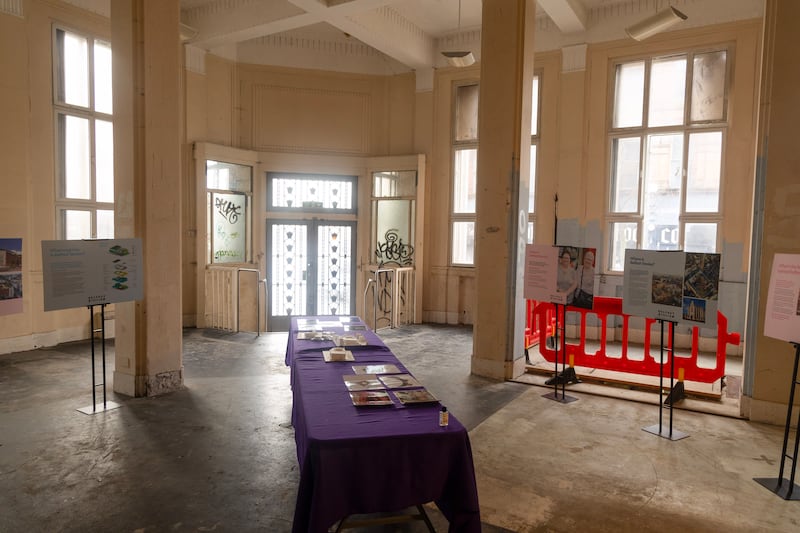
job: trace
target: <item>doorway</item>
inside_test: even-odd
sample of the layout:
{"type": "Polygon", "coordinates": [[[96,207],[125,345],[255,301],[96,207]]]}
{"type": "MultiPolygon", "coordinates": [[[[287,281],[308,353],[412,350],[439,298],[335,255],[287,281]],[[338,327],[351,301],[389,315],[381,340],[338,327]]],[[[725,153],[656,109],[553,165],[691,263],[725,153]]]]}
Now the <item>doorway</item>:
{"type": "Polygon", "coordinates": [[[271,220],[267,222],[267,275],[271,285],[268,315],[269,331],[288,331],[291,316],[314,315],[353,315],[355,307],[355,270],[353,260],[355,249],[356,224],[352,221],[312,220],[271,220]]]}

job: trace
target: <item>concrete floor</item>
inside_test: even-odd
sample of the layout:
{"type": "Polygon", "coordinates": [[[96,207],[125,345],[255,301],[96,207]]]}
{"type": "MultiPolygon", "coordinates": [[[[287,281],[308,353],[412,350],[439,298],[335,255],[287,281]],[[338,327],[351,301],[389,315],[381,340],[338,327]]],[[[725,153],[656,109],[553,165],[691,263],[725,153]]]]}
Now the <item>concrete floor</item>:
{"type": "MultiPolygon", "coordinates": [[[[91,404],[89,345],[85,342],[0,356],[0,532],[111,531],[151,532],[164,531],[290,531],[299,476],[290,421],[291,401],[288,370],[283,363],[287,334],[231,334],[191,329],[184,331],[185,389],[155,398],[127,398],[109,393],[109,399],[122,404],[121,408],[89,416],[75,410],[91,404]]],[[[691,437],[673,442],[640,429],[658,422],[658,404],[620,400],[569,390],[579,400],[565,405],[542,397],[548,389],[520,383],[501,383],[469,375],[471,328],[427,325],[380,331],[386,342],[419,379],[470,429],[485,533],[544,531],[800,531],[800,501],[785,501],[753,481],[752,477],[777,477],[784,428],[676,409],[674,426],[691,437]]],[[[421,523],[351,531],[425,531],[421,523]]],[[[425,506],[438,531],[447,531],[447,523],[433,505],[425,506]]]]}

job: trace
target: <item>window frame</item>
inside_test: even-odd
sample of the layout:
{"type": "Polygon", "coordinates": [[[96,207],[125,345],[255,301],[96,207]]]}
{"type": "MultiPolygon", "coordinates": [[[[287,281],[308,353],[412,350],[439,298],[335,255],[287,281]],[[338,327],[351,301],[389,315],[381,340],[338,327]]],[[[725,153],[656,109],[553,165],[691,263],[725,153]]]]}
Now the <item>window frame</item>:
{"type": "MultiPolygon", "coordinates": [[[[451,89],[451,145],[449,165],[450,166],[449,225],[448,262],[450,266],[456,267],[475,268],[475,262],[474,252],[475,246],[474,232],[477,216],[477,208],[472,212],[455,212],[456,167],[455,163],[457,152],[472,149],[476,150],[476,161],[477,161],[477,151],[479,147],[479,140],[476,129],[476,139],[462,140],[457,140],[458,100],[458,92],[461,87],[478,86],[478,98],[480,98],[480,82],[476,79],[466,79],[453,82],[451,89]],[[455,228],[457,224],[471,223],[473,228],[473,259],[471,263],[460,262],[454,261],[455,228]]],[[[476,164],[476,174],[475,178],[477,183],[477,163],[476,164]]],[[[476,182],[476,196],[477,194],[477,184],[476,182]]],[[[477,115],[475,119],[477,124],[477,115]]]]}
{"type": "Polygon", "coordinates": [[[723,241],[724,193],[726,146],[729,130],[729,108],[735,49],[733,43],[725,42],[708,46],[668,51],[656,54],[613,59],[609,64],[609,81],[607,143],[608,162],[605,200],[606,256],[602,264],[606,273],[621,273],[623,266],[614,267],[614,224],[636,223],[636,245],[638,249],[646,249],[644,241],[646,237],[644,225],[645,217],[645,183],[648,161],[648,142],[652,136],[676,133],[682,135],[681,174],[678,222],[678,249],[684,249],[686,242],[685,225],[695,223],[710,223],[716,226],[715,252],[718,252],[723,241]],[[717,207],[716,211],[687,211],[687,198],[689,143],[691,134],[721,132],[720,161],[717,207]],[[675,57],[686,57],[686,74],[684,92],[683,121],[676,125],[651,127],[648,123],[649,116],[651,69],[653,62],[675,57]],[[726,55],[721,119],[692,120],[692,90],[694,78],[694,59],[697,55],[724,51],[726,55]],[[645,65],[641,126],[614,127],[618,65],[643,61],[645,65]],[[614,211],[616,170],[617,161],[615,148],[617,140],[639,138],[639,152],[637,184],[637,210],[628,212],[614,211]]]}
{"type": "MultiPolygon", "coordinates": [[[[115,215],[115,201],[101,201],[97,199],[98,176],[97,139],[96,133],[98,121],[109,122],[114,129],[113,108],[110,114],[95,109],[96,102],[95,85],[96,80],[95,47],[99,42],[111,49],[111,40],[89,32],[80,30],[55,22],[51,30],[53,127],[54,131],[53,137],[56,238],[67,240],[66,214],[71,211],[90,212],[90,238],[98,238],[98,211],[109,211],[115,215]],[[74,117],[88,121],[89,168],[89,198],[71,198],[67,196],[66,156],[65,139],[64,135],[66,128],[62,128],[61,117],[74,117]],[[88,104],[84,106],[68,103],[62,97],[61,85],[65,77],[64,59],[59,39],[59,32],[87,39],[87,76],[88,104]]],[[[112,191],[113,189],[113,151],[112,153],[112,191]]],[[[99,238],[113,238],[113,227],[112,235],[99,238]]]]}

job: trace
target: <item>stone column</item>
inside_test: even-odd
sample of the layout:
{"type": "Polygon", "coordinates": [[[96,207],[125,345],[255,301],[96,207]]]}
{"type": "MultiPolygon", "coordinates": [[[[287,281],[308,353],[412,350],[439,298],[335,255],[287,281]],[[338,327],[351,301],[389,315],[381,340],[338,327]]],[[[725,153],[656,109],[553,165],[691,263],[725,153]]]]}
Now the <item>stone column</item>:
{"type": "Polygon", "coordinates": [[[477,191],[475,239],[476,291],[472,373],[498,379],[510,378],[523,372],[525,302],[523,296],[523,276],[530,156],[531,100],[533,69],[533,36],[535,9],[535,0],[494,0],[483,2],[482,20],[477,179],[477,191]]]}
{"type": "Polygon", "coordinates": [[[754,216],[747,316],[746,357],[752,358],[752,364],[747,365],[744,377],[742,412],[752,420],[783,424],[792,378],[794,347],[788,343],[763,336],[768,291],[774,255],[778,253],[800,254],[800,184],[798,177],[800,154],[797,149],[797,125],[800,121],[800,107],[797,96],[800,83],[800,70],[797,66],[796,50],[800,44],[798,25],[800,18],[800,2],[785,0],[767,0],[764,24],[764,35],[754,216]]]}
{"type": "Polygon", "coordinates": [[[114,391],[131,396],[156,395],[182,387],[181,256],[181,158],[180,145],[182,96],[180,88],[181,62],[181,45],[179,35],[180,6],[178,0],[114,0],[111,4],[114,110],[115,232],[118,238],[141,238],[143,246],[143,269],[144,296],[142,301],[116,304],[114,391]]]}

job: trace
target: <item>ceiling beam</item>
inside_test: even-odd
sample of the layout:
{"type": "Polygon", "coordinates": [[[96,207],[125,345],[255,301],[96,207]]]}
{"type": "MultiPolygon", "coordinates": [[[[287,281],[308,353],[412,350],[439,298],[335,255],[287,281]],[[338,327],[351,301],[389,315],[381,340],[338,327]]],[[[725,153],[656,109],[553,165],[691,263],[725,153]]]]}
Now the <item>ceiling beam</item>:
{"type": "Polygon", "coordinates": [[[588,18],[586,9],[580,0],[537,0],[539,5],[556,25],[562,33],[570,33],[586,31],[588,18]]]}

